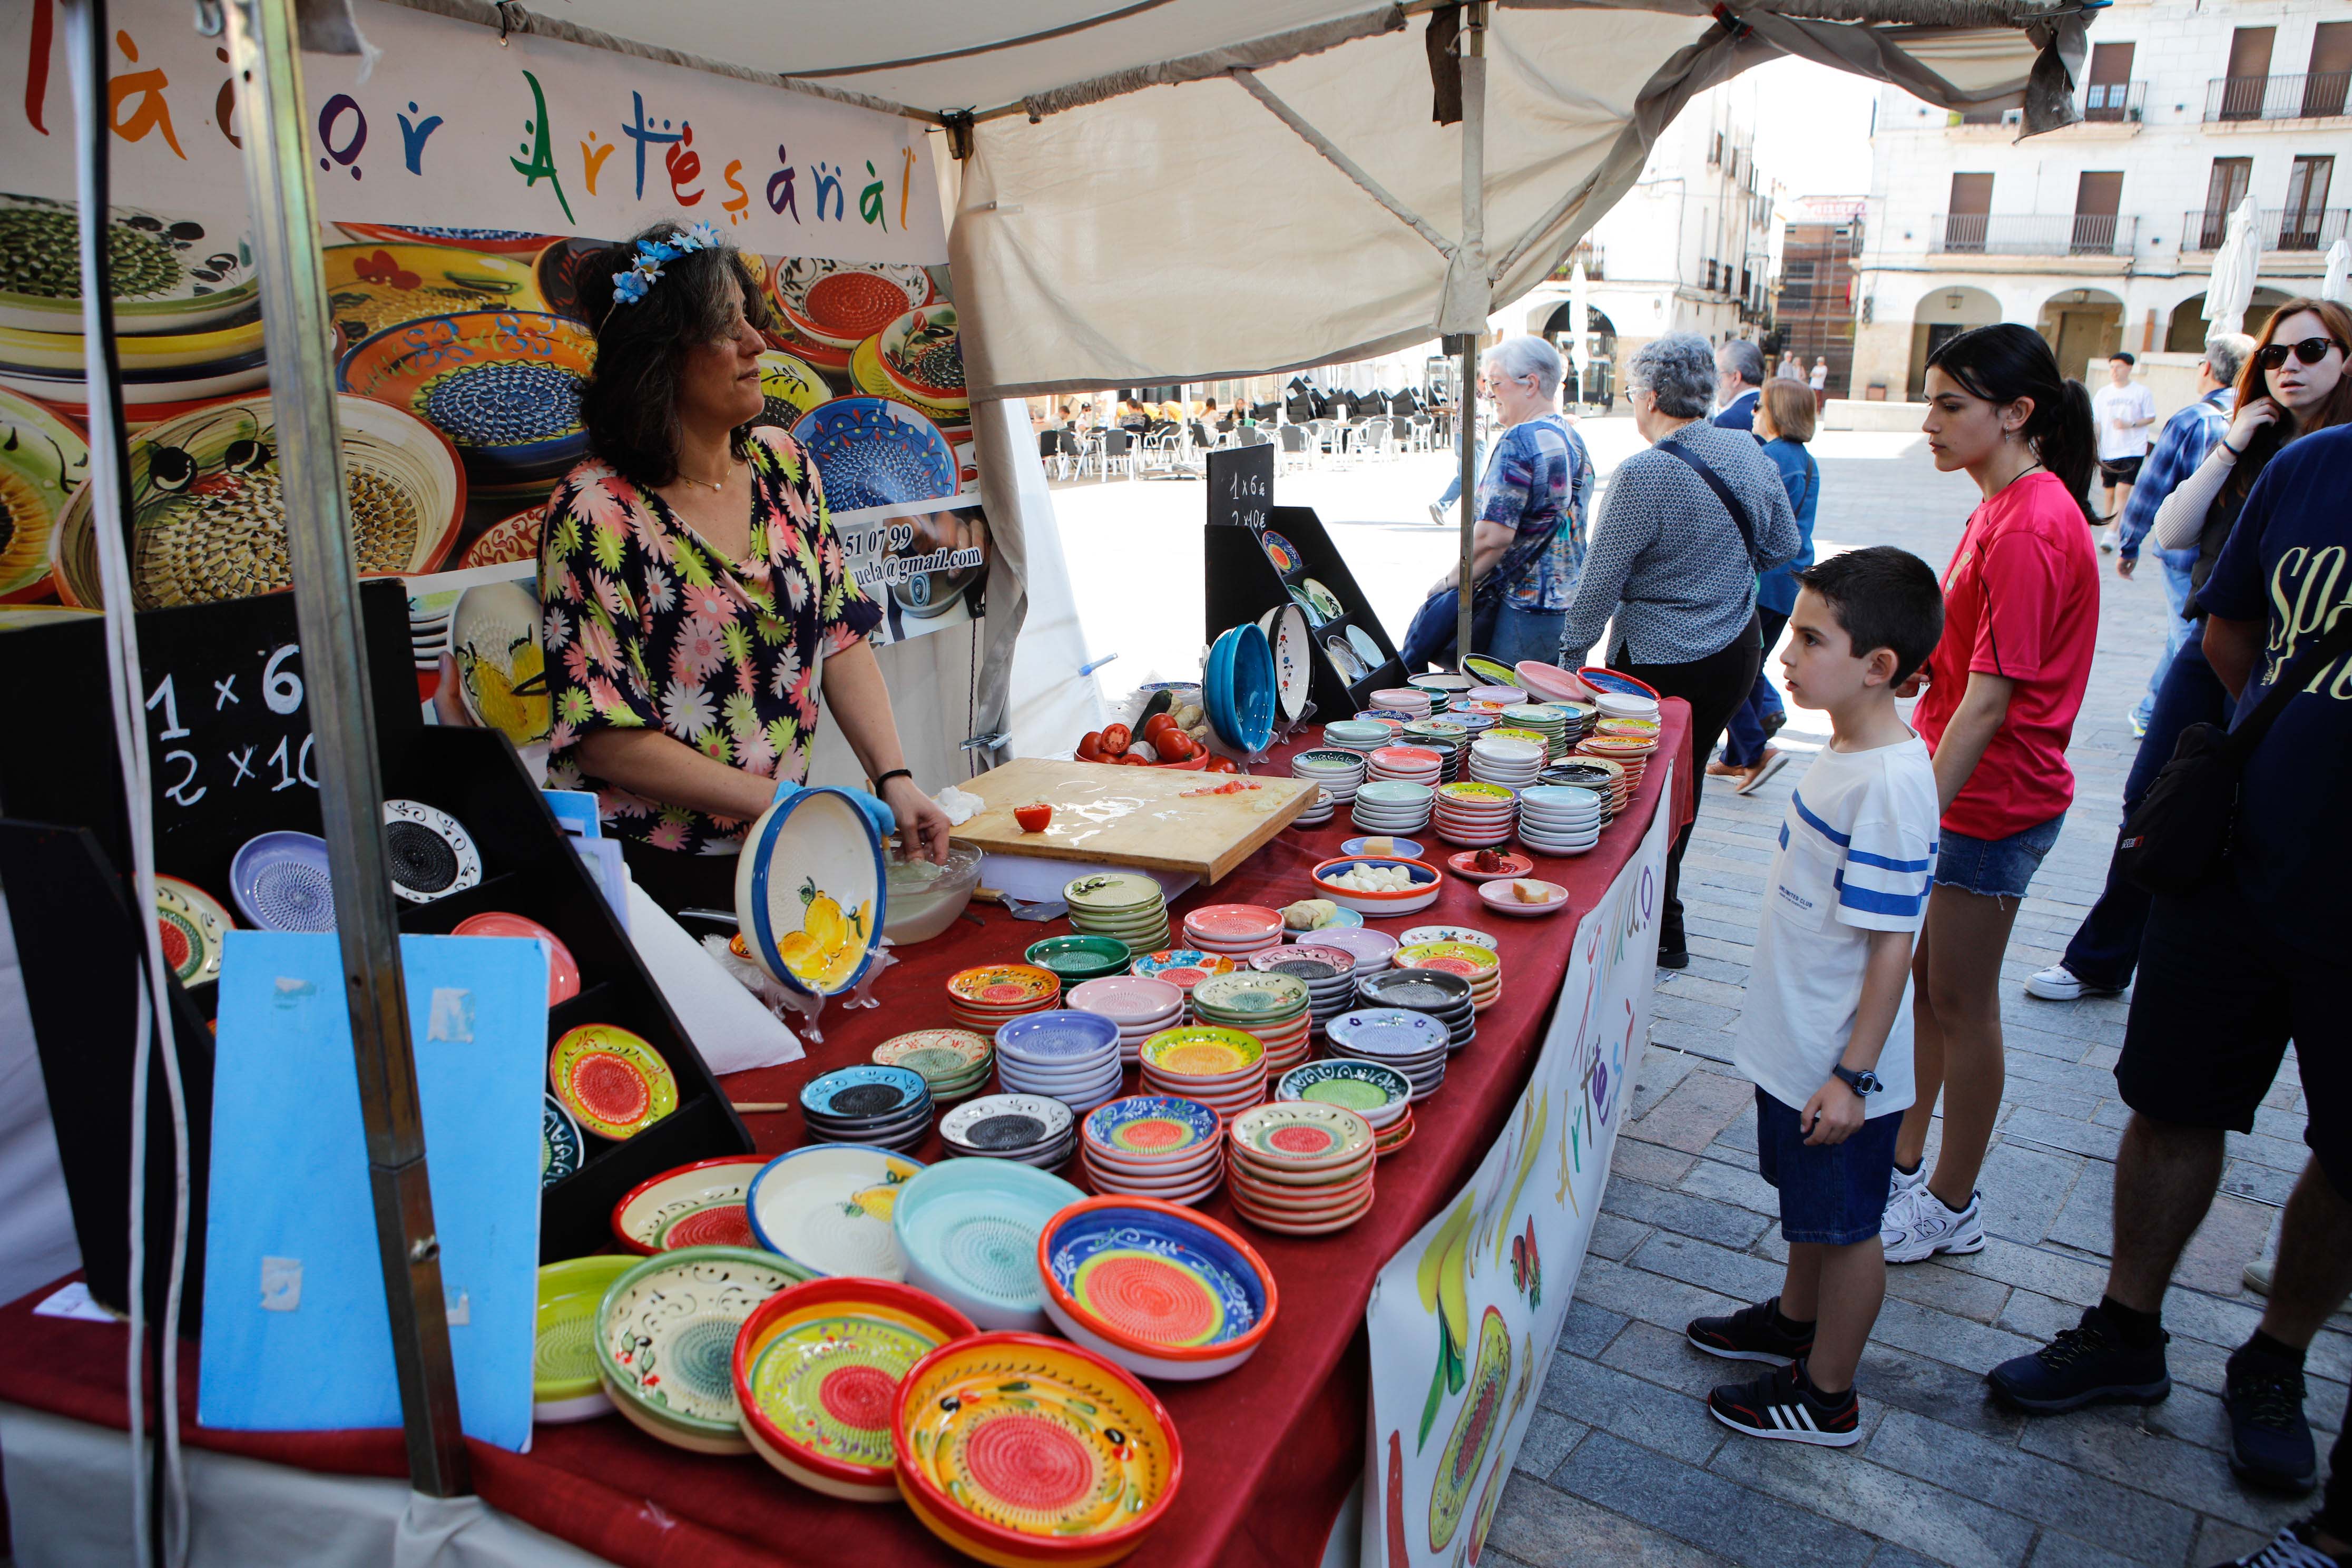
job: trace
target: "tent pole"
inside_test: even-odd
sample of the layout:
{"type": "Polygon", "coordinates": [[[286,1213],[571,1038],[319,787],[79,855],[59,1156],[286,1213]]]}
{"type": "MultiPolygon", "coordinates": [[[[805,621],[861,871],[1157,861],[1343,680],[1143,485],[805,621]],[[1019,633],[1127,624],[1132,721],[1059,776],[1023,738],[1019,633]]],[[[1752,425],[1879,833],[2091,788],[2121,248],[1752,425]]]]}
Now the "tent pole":
{"type": "Polygon", "coordinates": [[[418,1491],[445,1499],[472,1491],[454,1375],[394,903],[384,851],[377,749],[341,452],[317,213],[306,155],[306,120],[293,0],[232,0],[224,9],[244,114],[243,157],[257,260],[285,510],[308,714],[318,743],[320,788],[381,1258],[412,1483],[418,1491]]]}
{"type": "MultiPolygon", "coordinates": [[[[1462,97],[1462,163],[1463,255],[1483,278],[1485,58],[1486,5],[1475,0],[1465,9],[1459,48],[1462,97]]],[[[1475,535],[1478,474],[1475,468],[1477,410],[1478,335],[1471,332],[1454,335],[1446,346],[1460,355],[1461,388],[1458,397],[1459,523],[1458,609],[1455,668],[1459,671],[1472,654],[1475,535]]]]}

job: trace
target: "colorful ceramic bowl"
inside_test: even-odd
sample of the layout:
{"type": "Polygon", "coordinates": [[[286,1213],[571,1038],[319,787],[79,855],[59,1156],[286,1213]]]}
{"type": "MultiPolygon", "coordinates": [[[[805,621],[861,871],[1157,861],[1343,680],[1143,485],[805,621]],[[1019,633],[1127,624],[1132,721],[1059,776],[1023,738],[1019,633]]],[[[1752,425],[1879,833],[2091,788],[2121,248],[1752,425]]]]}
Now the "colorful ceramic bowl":
{"type": "Polygon", "coordinates": [[[893,1226],[908,1263],[907,1280],[950,1304],[983,1329],[1044,1331],[1047,1322],[1045,1295],[1034,1267],[1035,1242],[1050,1218],[1086,1195],[1066,1180],[1015,1162],[960,1157],[933,1163],[908,1184],[894,1207],[893,1226]]]}
{"type": "Polygon", "coordinates": [[[1272,1271],[1242,1237],[1213,1220],[1159,1200],[1121,1194],[1084,1200],[1055,1214],[1038,1239],[1035,1257],[1050,1317],[1071,1341],[1144,1376],[1191,1381],[1218,1376],[1243,1363],[1261,1344],[1277,1315],[1278,1293],[1272,1271]]]}
{"type": "Polygon", "coordinates": [[[581,988],[581,974],[575,959],[562,942],[545,927],[524,917],[502,911],[486,911],[465,920],[452,929],[452,935],[509,938],[526,938],[538,941],[547,955],[549,973],[548,1003],[551,1006],[576,995],[581,988]]]}
{"type": "MultiPolygon", "coordinates": [[[[125,337],[151,331],[182,331],[219,321],[250,307],[258,293],[258,276],[250,237],[235,228],[209,227],[211,220],[114,205],[108,210],[107,240],[115,270],[117,326],[125,337]]],[[[82,320],[79,276],[72,261],[79,240],[77,204],[28,195],[0,195],[0,212],[8,219],[11,247],[22,257],[28,282],[37,252],[65,258],[62,273],[47,287],[0,287],[0,326],[50,331],[75,331],[82,320]]]]}
{"type": "Polygon", "coordinates": [[[740,1326],[731,1352],[731,1378],[741,1431],[754,1451],[781,1472],[819,1492],[854,1501],[889,1501],[897,1496],[891,1434],[891,1414],[906,1373],[932,1350],[977,1331],[962,1313],[920,1290],[876,1279],[814,1279],[781,1291],[763,1301],[740,1326]]]}
{"type": "Polygon", "coordinates": [[[541,1183],[542,1189],[551,1187],[578,1171],[584,1161],[584,1145],[580,1127],[569,1110],[551,1092],[542,1095],[542,1142],[541,1183]]]}
{"type": "Polygon", "coordinates": [[[595,1345],[598,1375],[604,1392],[630,1421],[663,1442],[700,1453],[736,1454],[751,1449],[741,1432],[732,1375],[733,1350],[740,1329],[762,1301],[782,1289],[814,1277],[808,1269],[768,1253],[726,1247],[701,1247],[666,1252],[638,1261],[608,1285],[597,1307],[595,1345]]]}
{"type": "Polygon", "coordinates": [[[937,425],[904,403],[871,396],[837,398],[811,411],[793,426],[791,433],[818,468],[829,508],[835,513],[950,497],[957,493],[959,471],[950,444],[937,425]]]}
{"type": "Polygon", "coordinates": [[[781,258],[775,262],[769,279],[771,296],[797,334],[835,350],[845,351],[881,332],[911,309],[928,304],[937,293],[925,269],[911,263],[866,263],[812,258],[781,258]]]}
{"type": "Polygon", "coordinates": [[[1023,955],[1029,963],[1050,970],[1059,976],[1066,986],[1124,973],[1132,960],[1132,952],[1122,941],[1108,936],[1078,934],[1047,938],[1031,945],[1023,955]]]}
{"type": "MultiPolygon", "coordinates": [[[[0,542],[0,602],[45,595],[50,584],[51,536],[73,493],[89,475],[89,450],[82,433],[37,402],[0,387],[0,517],[6,517],[10,531],[0,542]]],[[[82,340],[77,335],[70,340],[78,355],[82,340]]]]}
{"type": "Polygon", "coordinates": [[[924,1166],[890,1150],[851,1144],[814,1144],[789,1151],[768,1163],[752,1180],[747,1194],[748,1216],[760,1245],[818,1275],[861,1275],[894,1280],[904,1279],[905,1260],[892,1232],[893,1211],[899,1192],[924,1166]]]}
{"type": "Polygon", "coordinates": [[[1140,1061],[1158,1073],[1210,1087],[1246,1079],[1253,1071],[1263,1072],[1264,1045],[1253,1036],[1238,1029],[1199,1025],[1165,1030],[1148,1038],[1139,1047],[1140,1061]]]}
{"type": "Polygon", "coordinates": [[[901,1383],[893,1415],[893,1442],[898,1489],[920,1521],[950,1545],[992,1563],[1051,1562],[1070,1568],[1116,1562],[1139,1545],[1164,1519],[1181,1485],[1183,1453],[1172,1422],[1158,1400],[1126,1371],[1066,1342],[1022,1333],[984,1333],[945,1344],[916,1364],[901,1383]]]}
{"type": "Polygon", "coordinates": [[[155,879],[157,935],[165,961],[184,987],[192,987],[217,981],[223,956],[225,936],[235,925],[225,909],[202,889],[180,879],[157,875],[155,879]]]}
{"type": "Polygon", "coordinates": [[[593,1024],[577,1026],[561,1037],[551,1052],[549,1078],[553,1091],[586,1131],[612,1141],[625,1141],[676,1110],[679,1100],[676,1077],[656,1048],[634,1033],[613,1025],[593,1024]]]}
{"type": "Polygon", "coordinates": [[[1279,1100],[1318,1102],[1344,1107],[1360,1114],[1378,1131],[1406,1114],[1412,1086],[1404,1073],[1381,1063],[1343,1058],[1330,1058],[1307,1063],[1284,1074],[1275,1089],[1279,1100]]]}
{"type": "Polygon", "coordinates": [[[438,431],[457,447],[474,482],[500,489],[553,479],[588,449],[579,401],[594,360],[594,336],[577,321],[535,310],[487,310],[415,319],[377,332],[354,345],[337,364],[337,389],[402,408],[438,431]]]}
{"type": "Polygon", "coordinates": [[[771,806],[751,825],[740,855],[735,885],[735,905],[741,931],[756,962],[787,987],[804,994],[830,996],[851,990],[864,978],[881,945],[886,915],[886,872],[880,842],[872,822],[842,789],[817,787],[801,791],[771,806]]]}
{"type": "Polygon", "coordinates": [[[632,1253],[646,1256],[689,1246],[728,1246],[749,1248],[759,1245],[748,1220],[746,1199],[751,1183],[766,1163],[755,1157],[728,1156],[689,1163],[658,1174],[633,1188],[614,1205],[610,1223],[615,1238],[632,1253]]]}
{"type": "Polygon", "coordinates": [[[542,1265],[537,1271],[537,1301],[533,1352],[533,1422],[567,1423],[591,1419],[611,1411],[614,1405],[599,1381],[594,1332],[598,1306],[610,1285],[637,1263],[635,1255],[599,1255],[542,1265]]]}

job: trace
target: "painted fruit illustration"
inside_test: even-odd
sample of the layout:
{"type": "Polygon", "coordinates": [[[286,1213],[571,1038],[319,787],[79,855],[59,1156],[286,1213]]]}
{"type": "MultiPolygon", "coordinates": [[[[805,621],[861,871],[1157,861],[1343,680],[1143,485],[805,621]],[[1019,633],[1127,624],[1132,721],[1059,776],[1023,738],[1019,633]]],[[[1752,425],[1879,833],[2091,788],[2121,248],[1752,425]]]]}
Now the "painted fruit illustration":
{"type": "Polygon", "coordinates": [[[1433,1237],[1419,1259],[1416,1280],[1423,1309],[1438,1319],[1440,1337],[1432,1384],[1419,1426],[1415,1452],[1424,1446],[1445,1393],[1459,1393],[1464,1384],[1468,1321],[1465,1283],[1466,1243],[1469,1237],[1475,1195],[1467,1194],[1433,1237]]]}
{"type": "Polygon", "coordinates": [[[824,991],[844,984],[864,958],[872,929],[873,902],[870,899],[852,912],[845,912],[839,901],[819,889],[813,877],[804,879],[798,892],[804,910],[803,928],[778,939],[778,955],[795,976],[824,991]]]}
{"type": "Polygon", "coordinates": [[[1490,1305],[1482,1316],[1476,1353],[1470,1370],[1468,1392],[1437,1467],[1430,1501],[1429,1542],[1431,1552],[1443,1552],[1460,1526],[1484,1458],[1506,1420],[1504,1406],[1508,1393],[1513,1351],[1509,1331],[1497,1310],[1490,1305]]]}

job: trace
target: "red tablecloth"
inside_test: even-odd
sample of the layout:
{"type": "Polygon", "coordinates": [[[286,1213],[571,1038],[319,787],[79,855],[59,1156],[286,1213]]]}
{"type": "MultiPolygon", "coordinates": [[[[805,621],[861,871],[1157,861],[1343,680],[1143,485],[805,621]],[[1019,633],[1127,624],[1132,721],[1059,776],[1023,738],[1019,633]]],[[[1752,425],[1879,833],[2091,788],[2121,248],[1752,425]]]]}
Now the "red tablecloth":
{"type": "MultiPolygon", "coordinates": [[[[1533,1066],[1571,949],[1576,921],[1560,917],[1522,921],[1493,917],[1467,882],[1450,876],[1435,907],[1386,929],[1447,921],[1479,925],[1498,936],[1507,984],[1469,1048],[1450,1062],[1445,1089],[1416,1109],[1417,1133],[1407,1148],[1380,1164],[1374,1209],[1354,1227],[1329,1237],[1294,1239],[1249,1229],[1220,1194],[1204,1210],[1247,1234],[1278,1277],[1282,1311],[1263,1347],[1241,1371],[1207,1383],[1157,1385],[1182,1439],[1185,1477],[1172,1512],[1131,1561],[1140,1564],[1297,1564],[1316,1562],[1337,1510],[1362,1469],[1369,1373],[1362,1320],[1375,1273],[1467,1178],[1497,1136],[1533,1066]]],[[[528,1456],[470,1444],[478,1491],[500,1510],[628,1568],[773,1568],[800,1563],[960,1563],[901,1507],[841,1503],[795,1486],[753,1457],[716,1459],[667,1447],[620,1419],[538,1428],[528,1456]]],[[[890,1033],[948,1023],[943,980],[971,963],[1017,958],[1024,946],[1067,925],[1015,922],[999,909],[974,906],[982,917],[908,952],[879,984],[880,1009],[825,1015],[825,1037],[798,1064],[730,1077],[726,1087],[738,1101],[790,1101],[813,1073],[863,1059],[890,1033]]],[[[16,1348],[0,1363],[0,1400],[116,1428],[125,1426],[122,1328],[32,1315],[46,1289],[0,1310],[0,1331],[16,1348]]],[[[401,1435],[394,1430],[264,1435],[210,1431],[195,1426],[196,1352],[183,1345],[183,1431],[191,1444],[320,1472],[404,1476],[401,1435]]],[[[1311,895],[1305,871],[1353,833],[1343,814],[1320,828],[1287,831],[1214,889],[1195,889],[1177,904],[1240,900],[1277,906],[1311,895]]],[[[1589,854],[1571,860],[1539,860],[1538,874],[1565,884],[1578,910],[1590,910],[1635,849],[1655,807],[1664,768],[1654,765],[1632,805],[1589,854]]],[[[1662,756],[1676,759],[1676,819],[1688,817],[1694,773],[1685,704],[1668,701],[1662,756]]],[[[803,1141],[797,1114],[747,1117],[762,1152],[774,1153],[803,1141]]]]}

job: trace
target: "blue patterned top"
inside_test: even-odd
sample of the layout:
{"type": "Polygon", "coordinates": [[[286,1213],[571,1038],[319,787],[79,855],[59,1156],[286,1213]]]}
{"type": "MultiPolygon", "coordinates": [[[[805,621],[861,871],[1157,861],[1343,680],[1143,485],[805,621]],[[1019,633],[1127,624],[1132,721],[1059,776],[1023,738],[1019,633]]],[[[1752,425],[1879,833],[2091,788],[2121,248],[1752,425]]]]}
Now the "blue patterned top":
{"type": "Polygon", "coordinates": [[[1524,539],[1536,537],[1561,522],[1552,541],[1505,590],[1507,604],[1524,610],[1556,612],[1568,607],[1584,553],[1585,504],[1591,491],[1594,471],[1586,447],[1571,426],[1559,414],[1547,414],[1508,428],[1496,443],[1478,489],[1479,521],[1513,528],[1524,539]]]}

